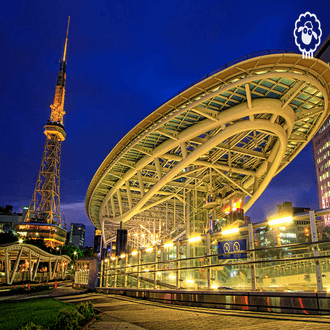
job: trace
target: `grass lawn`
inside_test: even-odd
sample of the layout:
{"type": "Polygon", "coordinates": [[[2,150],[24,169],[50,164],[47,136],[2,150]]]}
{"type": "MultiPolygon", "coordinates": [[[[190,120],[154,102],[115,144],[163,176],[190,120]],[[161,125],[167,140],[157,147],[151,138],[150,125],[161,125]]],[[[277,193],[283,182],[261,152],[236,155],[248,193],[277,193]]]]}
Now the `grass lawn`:
{"type": "Polygon", "coordinates": [[[27,323],[32,322],[35,324],[39,324],[46,327],[50,327],[55,323],[58,313],[60,309],[74,310],[76,309],[75,305],[63,302],[50,298],[39,299],[35,299],[15,302],[6,302],[0,303],[0,330],[12,330],[19,329],[27,323]]]}

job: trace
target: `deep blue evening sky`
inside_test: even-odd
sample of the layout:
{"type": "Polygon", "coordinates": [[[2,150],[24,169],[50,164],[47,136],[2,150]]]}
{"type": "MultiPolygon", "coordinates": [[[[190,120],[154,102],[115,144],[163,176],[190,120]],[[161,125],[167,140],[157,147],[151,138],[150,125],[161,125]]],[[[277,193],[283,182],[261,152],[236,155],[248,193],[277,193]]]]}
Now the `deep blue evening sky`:
{"type": "MultiPolygon", "coordinates": [[[[0,87],[1,134],[0,143],[0,205],[12,204],[17,212],[21,212],[23,205],[29,205],[36,181],[42,156],[45,139],[43,127],[49,117],[59,66],[58,61],[62,55],[68,15],[71,15],[67,60],[67,77],[64,121],[68,138],[62,145],[61,184],[61,212],[65,212],[68,222],[82,222],[91,227],[84,209],[84,200],[89,183],[101,163],[118,141],[142,119],[184,87],[207,73],[228,62],[247,53],[265,49],[285,49],[298,52],[293,35],[294,23],[301,13],[308,11],[317,15],[323,31],[322,42],[330,32],[330,1],[277,1],[270,4],[265,1],[162,1],[126,1],[88,1],[2,1],[0,5],[0,87]]],[[[318,209],[318,202],[312,148],[310,143],[301,154],[273,180],[263,195],[247,214],[255,221],[263,220],[268,212],[284,201],[292,201],[295,206],[307,206],[318,209]]],[[[87,245],[93,244],[89,237],[87,245]]]]}

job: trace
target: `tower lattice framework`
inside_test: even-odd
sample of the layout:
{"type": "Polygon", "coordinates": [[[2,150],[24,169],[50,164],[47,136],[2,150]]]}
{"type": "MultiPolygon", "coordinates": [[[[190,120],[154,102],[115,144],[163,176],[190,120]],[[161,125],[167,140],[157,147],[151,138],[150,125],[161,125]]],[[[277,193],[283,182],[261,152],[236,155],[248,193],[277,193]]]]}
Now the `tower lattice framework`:
{"type": "Polygon", "coordinates": [[[60,174],[61,152],[61,144],[65,139],[66,135],[63,123],[63,118],[65,113],[64,108],[66,73],[66,55],[70,17],[68,21],[66,37],[63,58],[60,62],[60,67],[55,92],[54,101],[51,106],[51,113],[50,118],[44,128],[44,133],[46,136],[46,140],[41,164],[36,185],[34,191],[30,205],[26,216],[23,222],[30,222],[54,224],[61,226],[60,203],[60,174]]]}

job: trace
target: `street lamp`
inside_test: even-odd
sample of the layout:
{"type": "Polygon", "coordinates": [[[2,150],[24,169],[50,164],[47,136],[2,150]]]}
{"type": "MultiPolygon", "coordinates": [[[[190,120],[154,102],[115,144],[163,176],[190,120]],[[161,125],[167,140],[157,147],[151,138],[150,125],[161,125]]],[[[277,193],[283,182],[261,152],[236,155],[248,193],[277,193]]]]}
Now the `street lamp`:
{"type": "Polygon", "coordinates": [[[73,255],[74,266],[75,264],[75,256],[77,255],[77,251],[74,251],[73,253],[74,257],[73,255]]]}

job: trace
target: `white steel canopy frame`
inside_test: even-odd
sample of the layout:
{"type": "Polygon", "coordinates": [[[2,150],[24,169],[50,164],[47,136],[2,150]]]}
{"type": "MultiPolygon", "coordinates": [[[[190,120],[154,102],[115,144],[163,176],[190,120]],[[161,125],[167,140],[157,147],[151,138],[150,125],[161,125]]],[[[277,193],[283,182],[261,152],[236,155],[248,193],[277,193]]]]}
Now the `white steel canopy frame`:
{"type": "Polygon", "coordinates": [[[248,210],[264,191],[273,177],[292,161],[315,134],[329,114],[328,102],[330,74],[329,65],[317,59],[302,59],[301,55],[281,53],[255,57],[238,63],[214,74],[195,84],[164,104],[128,133],[111,152],[97,171],[88,189],[86,199],[86,212],[95,226],[101,229],[105,241],[111,239],[119,223],[126,224],[132,228],[142,227],[151,234],[158,232],[157,240],[163,240],[178,227],[183,231],[185,222],[196,219],[203,212],[202,201],[209,191],[216,191],[219,201],[217,210],[221,213],[221,206],[232,196],[239,195],[246,199],[244,210],[248,210]],[[165,219],[171,223],[166,231],[160,231],[165,219]],[[172,213],[168,216],[169,208],[172,213]]]}

